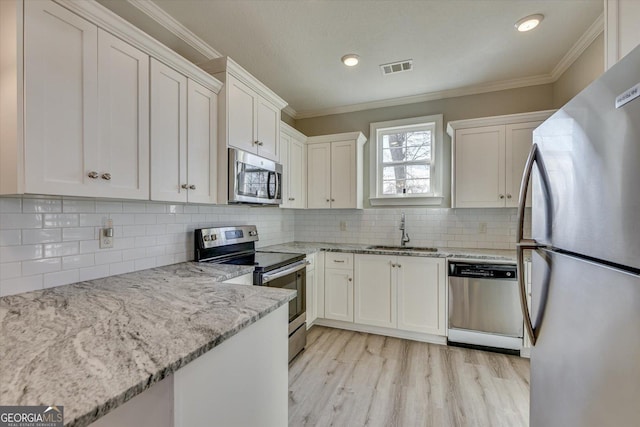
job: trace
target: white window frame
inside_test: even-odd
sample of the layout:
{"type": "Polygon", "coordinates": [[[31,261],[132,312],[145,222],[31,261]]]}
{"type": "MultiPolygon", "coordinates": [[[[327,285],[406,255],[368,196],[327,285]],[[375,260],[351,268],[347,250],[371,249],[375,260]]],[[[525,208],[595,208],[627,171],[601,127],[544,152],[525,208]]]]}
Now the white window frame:
{"type": "Polygon", "coordinates": [[[370,188],[369,199],[372,206],[414,206],[441,205],[444,199],[442,190],[444,161],[443,150],[443,114],[432,115],[381,122],[370,123],[370,145],[369,149],[370,165],[370,173],[369,180],[370,188]],[[392,129],[402,130],[406,128],[414,127],[417,125],[433,125],[434,133],[432,139],[430,169],[430,186],[431,192],[426,194],[405,194],[385,195],[382,191],[382,135],[392,129]]]}

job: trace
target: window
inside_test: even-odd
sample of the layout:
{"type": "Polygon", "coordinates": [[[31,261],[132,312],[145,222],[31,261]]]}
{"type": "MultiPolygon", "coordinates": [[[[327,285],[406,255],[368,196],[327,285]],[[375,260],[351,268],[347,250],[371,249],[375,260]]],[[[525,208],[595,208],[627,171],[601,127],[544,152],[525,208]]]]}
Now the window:
{"type": "Polygon", "coordinates": [[[441,188],[442,138],[442,115],[434,115],[386,122],[372,123],[370,137],[371,141],[370,154],[371,159],[370,190],[370,200],[372,205],[427,205],[440,204],[442,200],[441,188]]]}

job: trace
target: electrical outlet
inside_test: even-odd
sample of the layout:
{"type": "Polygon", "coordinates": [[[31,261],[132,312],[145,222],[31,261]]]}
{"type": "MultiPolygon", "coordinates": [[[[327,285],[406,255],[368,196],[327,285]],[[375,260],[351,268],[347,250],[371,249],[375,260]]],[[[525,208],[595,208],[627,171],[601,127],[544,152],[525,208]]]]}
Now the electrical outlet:
{"type": "Polygon", "coordinates": [[[347,226],[346,221],[340,221],[340,229],[341,231],[345,231],[347,230],[347,226]]]}
{"type": "Polygon", "coordinates": [[[100,229],[99,247],[102,249],[113,248],[114,242],[114,237],[113,222],[110,218],[109,220],[107,220],[106,228],[100,229]]]}
{"type": "Polygon", "coordinates": [[[482,234],[486,234],[487,230],[487,223],[485,222],[480,222],[478,228],[478,232],[482,234]]]}

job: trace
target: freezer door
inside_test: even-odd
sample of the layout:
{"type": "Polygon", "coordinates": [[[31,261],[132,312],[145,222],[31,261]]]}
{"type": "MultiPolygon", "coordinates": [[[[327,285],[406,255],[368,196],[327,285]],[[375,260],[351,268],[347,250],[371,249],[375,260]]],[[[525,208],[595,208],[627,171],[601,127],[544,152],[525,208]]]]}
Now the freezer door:
{"type": "Polygon", "coordinates": [[[531,398],[530,427],[567,427],[638,426],[640,417],[640,276],[631,274],[558,253],[538,250],[533,256],[532,288],[533,296],[533,315],[538,333],[538,341],[531,351],[531,398]]]}
{"type": "MultiPolygon", "coordinates": [[[[640,48],[639,46],[534,131],[534,142],[539,148],[550,184],[550,197],[543,193],[538,170],[534,170],[532,226],[533,239],[569,251],[640,270],[640,96],[619,108],[615,108],[616,98],[640,83],[640,48]],[[549,215],[545,212],[547,203],[551,203],[549,215]]],[[[635,90],[640,93],[640,85],[635,90]]]]}

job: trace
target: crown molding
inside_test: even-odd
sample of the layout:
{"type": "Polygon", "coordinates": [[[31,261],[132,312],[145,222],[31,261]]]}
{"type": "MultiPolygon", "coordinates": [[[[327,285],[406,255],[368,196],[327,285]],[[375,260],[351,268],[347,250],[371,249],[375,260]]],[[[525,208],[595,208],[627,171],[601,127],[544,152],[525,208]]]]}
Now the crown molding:
{"type": "Polygon", "coordinates": [[[433,92],[423,94],[348,105],[344,106],[298,112],[294,118],[297,120],[314,117],[352,112],[410,104],[455,97],[478,94],[544,84],[552,83],[554,80],[550,74],[541,75],[481,84],[459,88],[433,92]]]}
{"type": "Polygon", "coordinates": [[[602,13],[568,51],[552,71],[551,74],[555,81],[560,78],[565,71],[576,61],[604,30],[604,13],[602,13]]]}
{"type": "Polygon", "coordinates": [[[186,27],[153,2],[148,0],[126,0],[132,5],[148,16],[166,29],[207,58],[211,59],[224,56],[186,27]]]}
{"type": "Polygon", "coordinates": [[[294,119],[297,117],[298,113],[294,108],[289,105],[288,105],[281,111],[283,112],[294,119]]]}
{"type": "Polygon", "coordinates": [[[488,126],[514,124],[521,123],[538,121],[542,122],[556,112],[556,110],[546,110],[542,111],[539,111],[506,115],[485,117],[480,118],[466,119],[447,122],[447,133],[452,137],[455,130],[488,126]]]}

